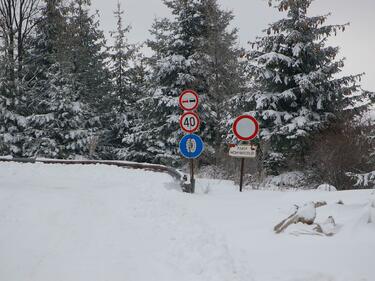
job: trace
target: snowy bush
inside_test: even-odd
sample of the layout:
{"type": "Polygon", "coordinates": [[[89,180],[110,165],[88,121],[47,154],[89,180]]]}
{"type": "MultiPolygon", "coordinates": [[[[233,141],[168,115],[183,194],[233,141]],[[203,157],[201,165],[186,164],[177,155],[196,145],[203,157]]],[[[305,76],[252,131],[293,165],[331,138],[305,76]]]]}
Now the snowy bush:
{"type": "Polygon", "coordinates": [[[312,169],[318,182],[324,182],[334,186],[339,190],[348,189],[352,189],[355,182],[357,187],[365,187],[371,184],[371,175],[364,172],[373,170],[373,166],[374,158],[372,154],[374,150],[374,143],[372,139],[368,137],[368,132],[372,130],[372,126],[364,124],[357,124],[353,122],[349,122],[345,121],[338,121],[327,129],[315,135],[311,142],[311,149],[308,153],[306,165],[312,169]]]}
{"type": "Polygon", "coordinates": [[[365,188],[375,188],[375,171],[372,172],[363,174],[348,173],[346,174],[357,182],[353,185],[356,187],[365,188]]]}
{"type": "Polygon", "coordinates": [[[336,187],[333,186],[328,184],[321,184],[323,185],[319,185],[317,188],[318,191],[337,191],[336,187]]]}
{"type": "Polygon", "coordinates": [[[293,171],[295,172],[288,172],[281,174],[277,176],[269,176],[262,182],[260,186],[264,189],[278,190],[281,189],[295,189],[306,188],[308,180],[306,174],[302,172],[298,171],[293,171]]]}

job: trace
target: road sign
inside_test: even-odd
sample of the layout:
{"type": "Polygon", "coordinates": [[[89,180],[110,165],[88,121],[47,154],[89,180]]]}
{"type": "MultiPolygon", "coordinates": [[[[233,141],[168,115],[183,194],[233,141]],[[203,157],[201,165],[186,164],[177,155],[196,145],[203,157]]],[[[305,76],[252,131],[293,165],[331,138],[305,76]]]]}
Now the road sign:
{"type": "Polygon", "coordinates": [[[182,92],[179,98],[179,104],[182,110],[187,111],[193,111],[197,109],[199,103],[199,99],[198,95],[195,91],[191,90],[186,90],[182,92]]]}
{"type": "Polygon", "coordinates": [[[200,120],[197,114],[193,112],[185,112],[180,118],[180,126],[183,131],[187,133],[192,133],[198,130],[200,125],[200,120]]]}
{"type": "Polygon", "coordinates": [[[229,156],[237,158],[256,158],[256,147],[251,145],[239,145],[231,147],[230,146],[229,152],[229,156]]]}
{"type": "Polygon", "coordinates": [[[204,149],[204,144],[201,138],[197,135],[194,134],[190,134],[185,136],[181,139],[179,146],[180,150],[180,152],[185,158],[190,159],[194,159],[199,157],[202,153],[204,149]]]}
{"type": "Polygon", "coordinates": [[[248,141],[254,139],[258,135],[259,131],[259,125],[256,119],[253,117],[249,115],[242,115],[236,119],[233,125],[233,132],[238,139],[242,141],[248,141]]]}

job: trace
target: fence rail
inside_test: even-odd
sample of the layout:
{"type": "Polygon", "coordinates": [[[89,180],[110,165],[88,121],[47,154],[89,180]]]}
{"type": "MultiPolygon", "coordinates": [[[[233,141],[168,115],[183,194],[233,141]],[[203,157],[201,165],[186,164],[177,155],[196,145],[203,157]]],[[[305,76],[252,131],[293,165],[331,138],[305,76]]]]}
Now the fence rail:
{"type": "Polygon", "coordinates": [[[54,159],[22,158],[0,158],[0,162],[7,162],[30,163],[58,164],[67,165],[96,165],[98,164],[103,165],[107,165],[121,167],[131,169],[139,169],[163,173],[167,173],[177,181],[178,181],[182,189],[184,190],[184,175],[180,172],[174,168],[162,165],[142,163],[121,161],[97,160],[58,160],[54,159]]]}

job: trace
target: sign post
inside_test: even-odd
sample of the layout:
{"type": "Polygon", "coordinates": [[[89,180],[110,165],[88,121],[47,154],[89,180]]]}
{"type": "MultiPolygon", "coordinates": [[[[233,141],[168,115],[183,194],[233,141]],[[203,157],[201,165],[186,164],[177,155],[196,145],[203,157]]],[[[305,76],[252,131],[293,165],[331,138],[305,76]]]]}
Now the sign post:
{"type": "Polygon", "coordinates": [[[194,111],[198,108],[199,102],[199,96],[195,91],[191,90],[186,90],[181,93],[179,100],[179,104],[181,109],[186,112],[180,117],[180,126],[183,131],[188,134],[182,138],[179,145],[180,152],[185,158],[190,159],[190,188],[189,192],[194,193],[195,191],[194,162],[194,159],[198,158],[202,153],[204,149],[204,144],[201,138],[193,133],[197,131],[200,125],[200,120],[198,115],[194,111]]]}
{"type": "Polygon", "coordinates": [[[191,188],[190,192],[193,193],[195,193],[195,184],[194,169],[194,159],[191,159],[190,162],[190,170],[191,170],[190,172],[191,176],[190,178],[191,188]]]}
{"type": "MultiPolygon", "coordinates": [[[[233,132],[237,139],[243,142],[247,142],[256,138],[259,132],[259,125],[256,119],[249,115],[243,115],[236,118],[232,128],[233,132]]],[[[239,158],[241,159],[240,178],[240,192],[244,191],[243,190],[243,182],[245,159],[248,158],[256,158],[256,147],[251,145],[246,145],[243,144],[239,145],[230,147],[229,154],[232,157],[239,158]]]]}
{"type": "Polygon", "coordinates": [[[245,158],[241,158],[241,162],[240,175],[240,192],[244,191],[243,190],[243,180],[244,170],[245,158]]]}
{"type": "Polygon", "coordinates": [[[179,146],[180,152],[185,158],[190,159],[190,165],[191,193],[195,193],[195,188],[194,167],[194,159],[198,158],[202,153],[204,149],[204,144],[202,140],[198,135],[192,134],[188,134],[183,137],[180,142],[179,146]]]}

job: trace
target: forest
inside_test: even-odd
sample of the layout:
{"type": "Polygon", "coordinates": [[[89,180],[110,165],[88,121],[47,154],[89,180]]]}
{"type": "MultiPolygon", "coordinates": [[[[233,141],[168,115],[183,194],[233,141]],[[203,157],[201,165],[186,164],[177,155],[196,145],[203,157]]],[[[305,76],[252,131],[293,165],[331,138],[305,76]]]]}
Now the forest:
{"type": "Polygon", "coordinates": [[[284,17],[259,30],[259,37],[244,48],[238,46],[238,29],[232,27],[233,13],[222,8],[216,0],[162,0],[173,16],[154,20],[147,42],[137,43],[129,42],[128,36],[131,29],[126,20],[126,12],[119,3],[114,12],[116,23],[108,41],[101,29],[98,12],[94,11],[89,0],[0,0],[0,155],[19,158],[93,159],[134,161],[162,164],[180,168],[187,162],[179,155],[178,144],[184,133],[179,128],[179,116],[178,97],[183,90],[192,89],[199,93],[201,104],[198,111],[202,121],[199,133],[207,148],[198,163],[200,167],[211,167],[227,178],[233,176],[234,167],[228,156],[228,145],[236,141],[230,128],[235,118],[244,113],[252,115],[259,121],[261,129],[259,136],[254,142],[259,152],[256,160],[251,163],[249,170],[258,180],[292,171],[302,171],[308,181],[326,182],[340,189],[375,186],[375,120],[371,119],[375,95],[360,86],[364,74],[342,75],[345,59],[340,58],[339,47],[329,45],[327,40],[348,28],[347,24],[327,24],[328,15],[311,16],[309,10],[312,0],[268,0],[270,9],[277,9],[284,17]],[[144,48],[152,49],[151,55],[145,55],[144,48]]]}

